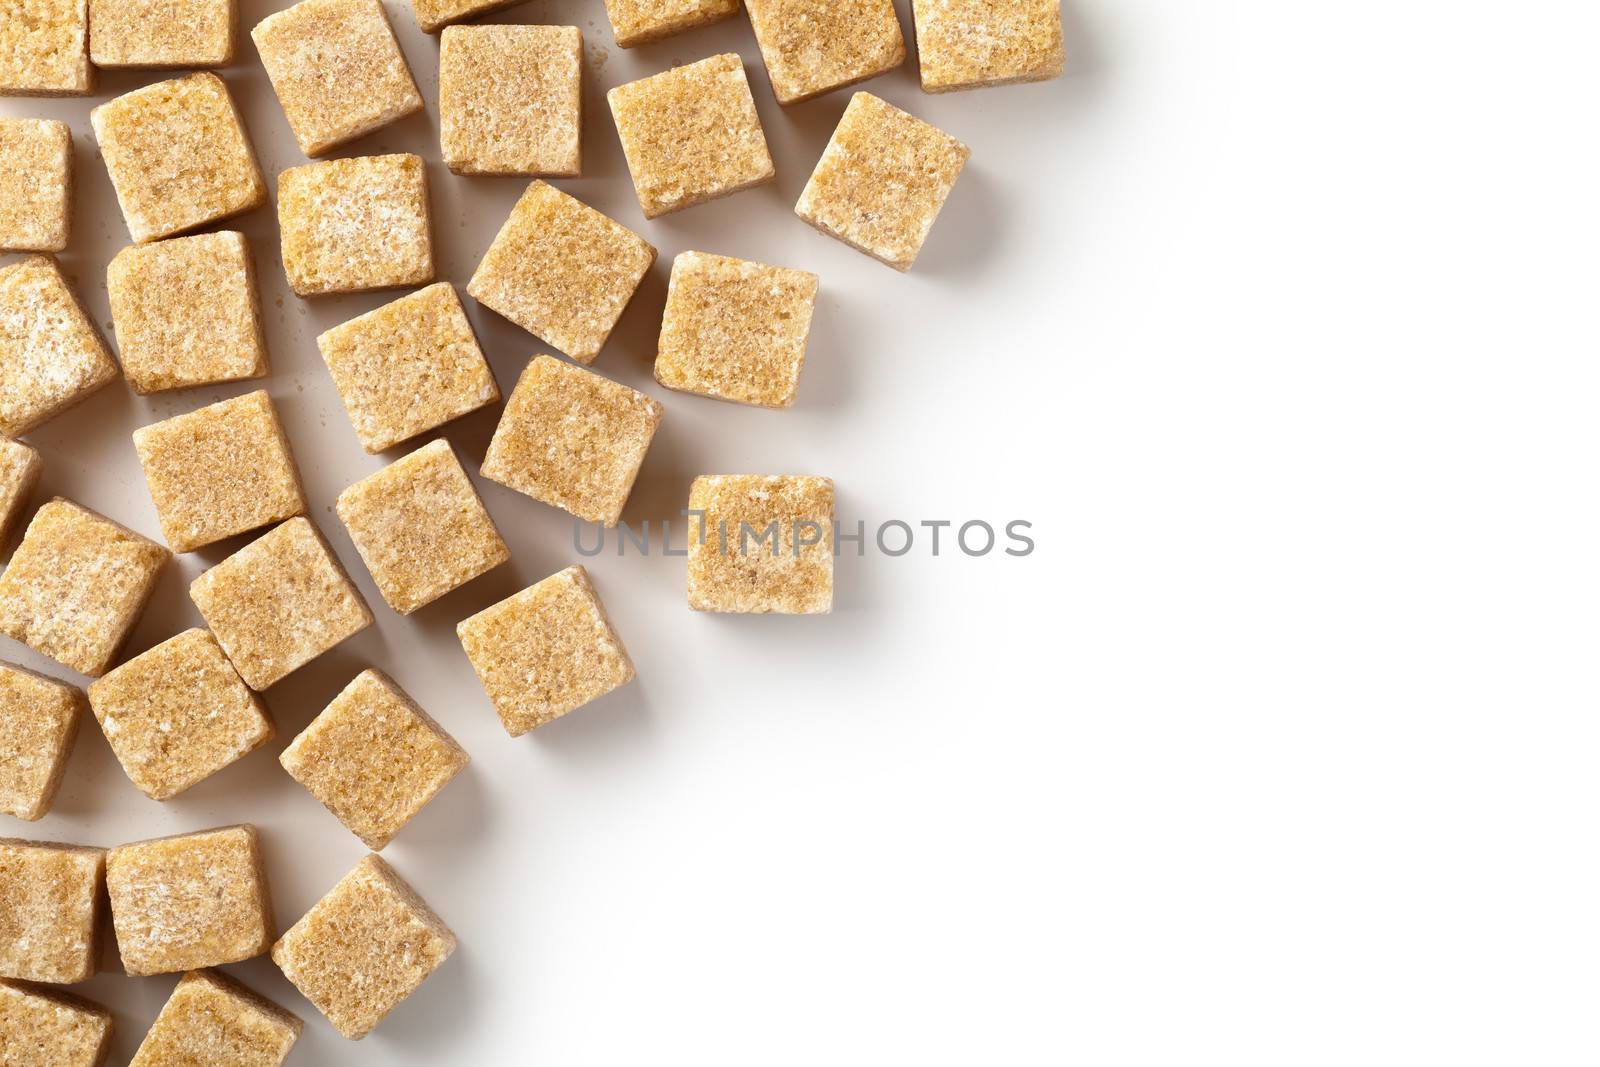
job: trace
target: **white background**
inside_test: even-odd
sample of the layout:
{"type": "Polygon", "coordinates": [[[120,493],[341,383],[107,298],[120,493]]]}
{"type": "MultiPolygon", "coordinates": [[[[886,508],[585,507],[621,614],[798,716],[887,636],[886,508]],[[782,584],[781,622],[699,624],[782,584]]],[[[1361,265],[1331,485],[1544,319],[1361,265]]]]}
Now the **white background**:
{"type": "MultiPolygon", "coordinates": [[[[339,490],[383,462],[360,451],[314,349],[313,336],[393,294],[302,302],[284,290],[270,209],[245,217],[263,282],[277,398],[319,522],[373,604],[379,625],[269,691],[279,740],[166,805],[133,791],[90,723],[52,815],[0,830],[103,845],[245,819],[262,827],[278,923],[288,926],[363,854],[359,843],[277,768],[275,754],[360,667],[382,666],[456,734],[475,761],[384,853],[460,934],[458,953],[360,1047],[345,1044],[263,959],[227,969],[307,1018],[294,1064],[1298,1064],[1592,1064],[1597,1057],[1596,644],[1595,324],[1597,15],[1582,3],[1068,0],[1068,77],[1043,85],[924,97],[910,66],[867,87],[968,141],[974,154],[913,274],[903,277],[809,230],[789,212],[849,93],[779,109],[744,19],[630,52],[616,50],[598,0],[537,0],[489,19],[579,24],[589,49],[584,178],[559,184],[643,233],[663,255],[594,369],[659,396],[669,409],[625,518],[674,517],[695,473],[820,473],[837,479],[842,519],[1031,519],[1034,556],[841,558],[834,615],[799,619],[699,616],[685,609],[681,559],[601,558],[588,565],[640,672],[637,683],[529,737],[506,738],[453,639],[456,620],[575,560],[564,516],[492,484],[482,490],[515,561],[405,620],[382,605],[330,508],[339,490]],[[818,271],[823,287],[798,405],[787,413],[750,410],[659,390],[648,370],[671,256],[690,247],[818,271]],[[744,54],[779,172],[777,185],[645,224],[601,95],[609,85],[732,48],[744,54]]],[[[31,436],[46,455],[45,485],[155,536],[159,532],[127,434],[254,384],[138,399],[119,383],[31,436]]],[[[451,177],[436,162],[436,49],[402,5],[390,8],[429,109],[345,151],[417,150],[429,158],[442,277],[462,286],[524,183],[451,177]]],[[[104,263],[127,239],[89,133],[86,101],[7,101],[4,112],[69,118],[81,177],[69,267],[104,324],[104,263]]],[[[269,175],[302,161],[244,37],[228,72],[269,175]]],[[[82,992],[113,1006],[125,1062],[174,980],[123,978],[112,957],[82,992]]],[[[184,587],[238,542],[186,557],[165,576],[130,653],[198,621],[184,587]]],[[[504,388],[540,344],[475,305],[469,309],[504,388]]],[[[497,418],[491,409],[445,430],[474,468],[497,418]]],[[[154,79],[112,74],[102,97],[154,79]]],[[[246,2],[246,29],[275,5],[246,2]]]]}

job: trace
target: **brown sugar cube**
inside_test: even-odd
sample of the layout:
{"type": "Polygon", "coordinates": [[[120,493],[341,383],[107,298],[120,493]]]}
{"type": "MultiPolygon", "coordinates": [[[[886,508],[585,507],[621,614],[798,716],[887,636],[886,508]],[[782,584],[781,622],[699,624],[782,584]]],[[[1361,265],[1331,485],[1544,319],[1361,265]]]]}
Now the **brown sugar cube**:
{"type": "Polygon", "coordinates": [[[739,0],[604,0],[607,13],[617,44],[623,48],[630,48],[665,38],[687,30],[722,21],[738,13],[739,0]]]}
{"type": "Polygon", "coordinates": [[[912,0],[922,88],[930,93],[1018,83],[1042,81],[1060,77],[1065,67],[1060,0],[912,0]]]}
{"type": "Polygon", "coordinates": [[[452,285],[440,282],[410,294],[322,333],[316,341],[363,449],[374,454],[501,399],[499,389],[457,295],[452,285]]]}
{"type": "Polygon", "coordinates": [[[12,839],[0,839],[0,977],[59,984],[81,982],[96,973],[101,890],[107,856],[103,849],[12,839]]]}
{"type": "Polygon", "coordinates": [[[280,1067],[301,1033],[301,1019],[217,971],[206,969],[189,972],[180,980],[130,1062],[128,1067],[280,1067]]]}
{"type": "Polygon", "coordinates": [[[0,118],[0,250],[54,252],[66,249],[70,232],[70,203],[72,187],[72,147],[70,129],[64,122],[48,119],[0,118]]]}
{"type": "Polygon", "coordinates": [[[970,154],[968,147],[935,127],[867,93],[855,93],[797,204],[796,213],[811,226],[902,272],[910,269],[970,154]]]}
{"type": "Polygon", "coordinates": [[[222,231],[126,247],[113,258],[107,269],[107,288],[123,371],[133,389],[140,394],[263,377],[268,369],[253,266],[246,238],[236,231],[222,231]]]}
{"type": "Polygon", "coordinates": [[[901,65],[906,59],[905,41],[892,0],[746,0],[746,7],[776,98],[786,106],[884,73],[901,65]]]}
{"type": "Polygon", "coordinates": [[[87,0],[10,0],[0,21],[0,96],[47,96],[86,95],[94,90],[94,69],[90,64],[88,45],[89,31],[87,0]]]}
{"type": "Polygon", "coordinates": [[[138,243],[174,235],[263,205],[268,193],[244,126],[222,79],[211,73],[198,73],[138,88],[95,108],[89,116],[131,237],[138,243]]]}
{"type": "Polygon", "coordinates": [[[439,67],[440,138],[443,161],[456,174],[576,176],[580,171],[582,38],[577,27],[517,25],[450,27],[441,36],[439,67]]]}
{"type": "Polygon", "coordinates": [[[255,827],[243,824],[128,844],[108,851],[105,875],[114,928],[125,972],[132,977],[183,971],[244,960],[264,953],[272,942],[273,930],[265,876],[255,827]]]}
{"type": "Polygon", "coordinates": [[[53,258],[36,255],[0,268],[0,433],[15,436],[27,432],[74,405],[117,377],[117,368],[53,258]]]}
{"type": "Polygon", "coordinates": [[[586,521],[615,527],[664,410],[659,403],[646,395],[550,356],[537,356],[526,366],[503,412],[480,469],[483,476],[586,521]]]}
{"type": "Polygon", "coordinates": [[[166,540],[175,551],[184,552],[303,513],[306,506],[298,472],[269,393],[259,390],[136,430],[133,439],[166,540]]]}
{"type": "Polygon", "coordinates": [[[299,145],[306,156],[317,157],[335,147],[423,109],[423,103],[380,0],[305,0],[267,17],[255,26],[251,34],[274,90],[299,145]]]}
{"type": "Polygon", "coordinates": [[[692,483],[689,506],[691,516],[688,549],[688,601],[695,611],[746,613],[816,614],[832,611],[834,492],[831,479],[809,476],[701,476],[692,483]]]}
{"type": "Polygon", "coordinates": [[[37,450],[22,442],[0,436],[0,542],[7,538],[22,514],[42,472],[42,461],[37,450]]]}
{"type": "Polygon", "coordinates": [[[275,735],[274,725],[256,696],[246,687],[211,634],[196,627],[179,634],[123,664],[89,686],[88,699],[109,745],[135,786],[155,800],[168,800],[268,742],[275,735]]]}
{"type": "Polygon", "coordinates": [[[108,1051],[113,1022],[110,1012],[85,1000],[41,988],[0,980],[0,1064],[18,1067],[100,1067],[108,1051]]]}
{"type": "Polygon", "coordinates": [[[190,596],[243,680],[259,692],[371,624],[373,616],[315,526],[302,516],[283,523],[197,577],[190,585],[190,596]]]}
{"type": "Polygon", "coordinates": [[[400,614],[409,614],[509,559],[509,551],[449,443],[438,439],[346,489],[337,499],[337,512],[386,602],[400,614]]]}
{"type": "Polygon", "coordinates": [[[27,821],[35,821],[47,813],[61,781],[78,730],[84,701],[83,695],[77,688],[14,665],[0,663],[0,811],[27,821]]]}
{"type": "Polygon", "coordinates": [[[515,737],[548,723],[634,680],[634,667],[583,567],[575,564],[458,623],[457,634],[470,661],[507,732],[515,737]]]}
{"type": "Polygon", "coordinates": [[[640,205],[649,219],[717,199],[774,180],[775,172],[740,56],[730,52],[613,88],[607,95],[640,205]]]}
{"type": "Polygon", "coordinates": [[[232,62],[237,11],[234,0],[89,0],[91,62],[101,68],[198,68],[226,66],[232,62]]]}
{"type": "Polygon", "coordinates": [[[280,755],[281,766],[371,849],[379,852],[470,761],[467,754],[446,731],[381,672],[368,669],[359,674],[280,755]]]}
{"type": "Polygon", "coordinates": [[[435,277],[424,165],[420,157],[408,153],[335,160],[292,168],[280,173],[278,209],[283,264],[290,286],[301,297],[427,284],[435,277]]]}
{"type": "Polygon", "coordinates": [[[450,24],[521,3],[523,0],[412,0],[412,5],[419,27],[426,33],[437,33],[450,24]]]}
{"type": "Polygon", "coordinates": [[[366,856],[272,947],[272,958],[292,984],[325,1016],[339,1033],[353,1041],[364,1037],[401,1002],[410,996],[456,948],[456,936],[407,883],[376,855],[366,856]]]}
{"type": "Polygon", "coordinates": [[[596,357],[656,256],[655,248],[613,220],[542,181],[534,181],[520,198],[467,285],[470,296],[578,362],[588,364],[596,357]]]}
{"type": "Polygon", "coordinates": [[[84,675],[99,676],[110,666],[147,601],[161,570],[172,556],[166,548],[90,510],[59,498],[42,505],[31,521],[0,580],[0,632],[84,675]]]}
{"type": "Polygon", "coordinates": [[[692,251],[677,256],[670,279],[654,372],[656,380],[664,386],[700,395],[773,408],[790,407],[797,391],[818,284],[815,274],[692,251]]]}

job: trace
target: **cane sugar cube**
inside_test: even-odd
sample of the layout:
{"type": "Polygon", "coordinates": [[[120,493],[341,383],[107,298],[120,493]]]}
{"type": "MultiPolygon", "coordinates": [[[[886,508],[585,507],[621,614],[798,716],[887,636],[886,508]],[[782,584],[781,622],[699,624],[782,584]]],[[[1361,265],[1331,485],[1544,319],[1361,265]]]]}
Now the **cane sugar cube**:
{"type": "Polygon", "coordinates": [[[517,736],[551,722],[633,680],[636,672],[583,566],[574,565],[541,581],[459,623],[456,632],[473,667],[509,735],[517,736]]]}
{"type": "Polygon", "coordinates": [[[0,118],[0,250],[54,252],[66,249],[70,231],[70,202],[72,187],[72,146],[69,126],[58,120],[26,118],[0,118]]]}
{"type": "Polygon", "coordinates": [[[166,548],[90,510],[59,498],[44,504],[34,516],[0,580],[0,632],[84,675],[99,676],[108,669],[142,610],[160,572],[172,556],[166,548]]]}
{"type": "Polygon", "coordinates": [[[267,199],[266,186],[239,115],[223,81],[212,73],[198,73],[138,88],[93,109],[90,120],[129,231],[136,244],[170,236],[261,206],[267,199]]]}
{"type": "Polygon", "coordinates": [[[89,0],[91,62],[99,68],[200,68],[228,66],[232,61],[237,13],[235,0],[89,0]]]}
{"type": "Polygon", "coordinates": [[[284,768],[369,848],[379,852],[470,761],[467,754],[446,731],[382,673],[368,669],[359,674],[285,750],[279,759],[284,768]]]}
{"type": "Polygon", "coordinates": [[[85,699],[77,688],[14,665],[0,663],[0,811],[26,821],[35,821],[48,812],[62,778],[79,726],[85,699]]]}
{"type": "Polygon", "coordinates": [[[813,227],[902,272],[910,269],[971,152],[965,145],[931,125],[863,91],[853,97],[796,206],[796,214],[813,227]]]}
{"type": "Polygon", "coordinates": [[[166,801],[260,747],[274,736],[274,726],[260,702],[242,681],[211,634],[196,627],[179,634],[123,664],[90,685],[87,697],[109,745],[135,786],[153,799],[166,801]]]}
{"type": "Polygon", "coordinates": [[[261,389],[135,430],[133,439],[166,540],[175,552],[185,552],[304,513],[306,507],[298,472],[269,393],[261,389]]]}
{"type": "Polygon", "coordinates": [[[301,1019],[219,972],[204,968],[183,975],[131,1060],[128,1067],[280,1067],[303,1029],[301,1019]]]}
{"type": "Polygon", "coordinates": [[[0,269],[0,434],[20,436],[82,400],[117,376],[117,367],[53,258],[35,255],[0,269]]]}
{"type": "Polygon", "coordinates": [[[420,157],[408,153],[335,160],[292,168],[280,174],[278,210],[283,264],[290,286],[301,297],[428,284],[435,276],[424,164],[420,157]]]}
{"type": "Polygon", "coordinates": [[[657,381],[667,387],[710,397],[773,408],[787,407],[793,404],[802,367],[818,284],[816,274],[691,251],[678,255],[671,274],[654,372],[657,381]]]}
{"type": "Polygon", "coordinates": [[[726,196],[774,180],[775,172],[740,56],[729,52],[613,88],[608,98],[640,205],[646,218],[654,218],[726,196]]]}
{"type": "Polygon", "coordinates": [[[582,38],[577,27],[517,25],[450,27],[441,34],[439,66],[440,139],[443,162],[456,174],[577,176],[580,168],[582,38]]]}
{"type": "Polygon", "coordinates": [[[113,1024],[111,1013],[98,1005],[44,988],[0,980],[0,1064],[17,1067],[100,1067],[107,1053],[113,1024]]]}
{"type": "Polygon", "coordinates": [[[688,547],[688,601],[696,611],[747,613],[818,614],[832,611],[834,493],[832,480],[817,476],[701,476],[693,482],[688,506],[691,514],[688,547]]]}
{"type": "Polygon", "coordinates": [[[445,26],[520,3],[523,0],[412,0],[413,11],[419,26],[424,32],[432,34],[440,32],[445,26]]]}
{"type": "Polygon", "coordinates": [[[424,288],[324,332],[316,342],[363,449],[376,454],[470,412],[499,401],[500,391],[452,284],[442,282],[424,288]]]}
{"type": "Polygon", "coordinates": [[[107,855],[102,849],[13,839],[0,839],[0,977],[66,985],[84,980],[96,973],[101,893],[107,855]]]}
{"type": "Polygon", "coordinates": [[[479,302],[578,362],[588,364],[596,357],[656,256],[655,248],[613,220],[542,181],[534,181],[517,202],[468,284],[468,292],[479,302]]]}
{"type": "Polygon", "coordinates": [[[369,625],[374,621],[364,602],[315,526],[302,516],[283,523],[197,577],[190,585],[190,596],[242,678],[253,689],[261,691],[369,625]]]}
{"type": "Polygon", "coordinates": [[[89,58],[89,25],[87,0],[8,0],[0,17],[0,96],[50,96],[85,95],[94,91],[94,71],[89,58]]]}
{"type": "Polygon", "coordinates": [[[107,288],[123,372],[132,388],[141,394],[264,377],[268,368],[254,271],[246,238],[236,231],[221,231],[126,247],[115,256],[107,268],[107,288]]]}
{"type": "Polygon", "coordinates": [[[42,472],[42,461],[37,450],[25,443],[0,436],[0,543],[7,539],[23,512],[42,472]]]}
{"type": "Polygon", "coordinates": [[[738,13],[739,0],[605,0],[606,11],[618,45],[623,48],[630,48],[665,38],[687,30],[723,21],[738,13]]]}
{"type": "Polygon", "coordinates": [[[407,615],[509,559],[509,551],[449,443],[438,439],[346,489],[337,499],[337,512],[386,602],[397,612],[407,615]]]}
{"type": "Polygon", "coordinates": [[[300,148],[309,157],[320,156],[335,147],[423,109],[423,103],[380,0],[305,0],[267,17],[255,26],[251,34],[278,99],[300,148]]]}
{"type": "Polygon", "coordinates": [[[272,942],[273,928],[258,838],[254,827],[242,824],[134,843],[111,849],[106,858],[106,881],[115,934],[125,972],[132,977],[169,973],[241,961],[264,953],[272,942]]]}
{"type": "Polygon", "coordinates": [[[1064,73],[1064,55],[1060,0],[912,0],[922,88],[930,93],[1053,79],[1064,73]]]}
{"type": "Polygon", "coordinates": [[[272,947],[272,958],[288,979],[330,1022],[339,1033],[353,1041],[365,1036],[446,960],[456,947],[456,937],[427,903],[378,856],[366,856],[272,947]]]}
{"type": "Polygon", "coordinates": [[[581,519],[611,527],[618,522],[640,466],[662,416],[662,405],[644,394],[549,356],[538,356],[525,368],[504,410],[480,468],[483,476],[542,502],[560,508],[581,519]]]}
{"type": "Polygon", "coordinates": [[[781,104],[788,105],[877,76],[902,65],[907,57],[905,41],[892,0],[746,0],[746,7],[775,95],[781,104]]]}

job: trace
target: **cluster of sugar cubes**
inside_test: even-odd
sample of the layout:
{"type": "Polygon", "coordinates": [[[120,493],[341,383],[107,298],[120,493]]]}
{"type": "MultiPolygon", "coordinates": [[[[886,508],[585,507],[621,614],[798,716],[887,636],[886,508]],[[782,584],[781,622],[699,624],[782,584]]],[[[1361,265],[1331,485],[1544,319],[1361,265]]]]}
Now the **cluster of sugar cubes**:
{"type": "MultiPolygon", "coordinates": [[[[174,798],[274,740],[276,729],[259,693],[375,622],[371,609],[314,522],[286,430],[268,390],[251,390],[144,426],[132,436],[165,546],[73,501],[55,498],[36,509],[0,578],[0,633],[90,680],[85,688],[0,662],[0,813],[31,822],[49,813],[82,720],[92,714],[131,783],[153,800],[174,798]],[[203,622],[118,663],[122,648],[169,559],[238,537],[249,539],[200,572],[188,589],[203,622]]],[[[133,1055],[133,1067],[205,1062],[278,1067],[301,1034],[301,1019],[214,969],[265,954],[344,1037],[364,1037],[454,951],[452,931],[384,860],[369,854],[280,937],[275,930],[258,832],[238,824],[102,849],[0,837],[0,1043],[25,1030],[39,1063],[91,1066],[104,1057],[114,1020],[105,1010],[48,988],[93,975],[108,919],[125,973],[183,975],[133,1055]]],[[[515,380],[478,470],[481,476],[592,524],[617,525],[665,410],[658,400],[589,370],[657,259],[657,248],[629,228],[542,180],[581,174],[584,37],[575,26],[456,25],[516,0],[411,0],[418,26],[439,38],[439,151],[450,173],[532,177],[464,287],[471,298],[568,357],[533,356],[515,380]]],[[[235,60],[237,0],[30,0],[27,20],[0,18],[0,95],[88,95],[97,69],[202,69],[128,91],[91,110],[92,130],[132,242],[107,265],[106,285],[121,373],[140,395],[249,381],[270,371],[252,248],[240,231],[193,232],[266,205],[269,189],[229,86],[210,72],[235,60]]],[[[322,332],[316,343],[360,447],[383,454],[503,398],[455,285],[438,280],[426,163],[395,152],[305,163],[275,175],[281,268],[292,292],[310,298],[388,289],[413,290],[322,332]]],[[[0,250],[32,254],[0,269],[0,539],[20,527],[44,462],[20,437],[117,378],[119,365],[56,259],[72,236],[72,131],[55,119],[0,118],[0,250]]],[[[654,364],[655,381],[673,391],[777,410],[796,403],[819,287],[815,273],[707,252],[684,251],[672,261],[654,364]]],[[[820,614],[833,606],[834,486],[825,476],[701,475],[688,490],[687,604],[697,612],[820,614]]],[[[470,761],[462,745],[384,672],[363,668],[280,753],[280,766],[368,849],[382,851],[470,761]]],[[[652,219],[776,180],[746,64],[728,52],[616,86],[606,98],[643,216],[652,219]]],[[[420,611],[511,558],[455,447],[435,438],[345,488],[333,509],[385,604],[402,617],[420,611]]],[[[900,271],[912,268],[971,153],[951,135],[868,92],[854,93],[794,207],[808,225],[900,271]]],[[[586,569],[572,565],[459,621],[456,635],[508,734],[544,726],[633,680],[635,667],[586,569]]],[[[257,23],[250,36],[296,143],[313,159],[424,108],[381,0],[302,0],[257,23]]],[[[907,40],[891,0],[745,0],[773,97],[784,107],[872,78],[906,62],[907,40]]],[[[1059,0],[911,0],[921,86],[930,93],[1050,79],[1064,70],[1059,0]]],[[[604,0],[616,43],[630,48],[736,16],[738,0],[604,0]]]]}

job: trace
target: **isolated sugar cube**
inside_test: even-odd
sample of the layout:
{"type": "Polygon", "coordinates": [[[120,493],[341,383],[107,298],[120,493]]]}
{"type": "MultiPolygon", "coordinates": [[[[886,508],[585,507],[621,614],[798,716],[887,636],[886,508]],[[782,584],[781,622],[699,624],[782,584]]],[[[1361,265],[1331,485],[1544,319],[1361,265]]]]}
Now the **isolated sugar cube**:
{"type": "Polygon", "coordinates": [[[30,0],[14,2],[0,22],[0,96],[50,96],[83,95],[93,92],[95,79],[89,56],[89,16],[87,0],[30,0]]]}
{"type": "Polygon", "coordinates": [[[227,66],[232,62],[237,11],[235,0],[89,0],[90,56],[95,66],[102,68],[198,68],[227,66]]]}
{"type": "Polygon", "coordinates": [[[0,118],[0,250],[17,251],[57,252],[66,248],[70,233],[70,205],[72,189],[72,144],[69,126],[58,120],[31,118],[0,118]]]}
{"type": "Polygon", "coordinates": [[[435,278],[431,229],[424,164],[420,157],[407,153],[333,160],[289,169],[279,174],[278,209],[283,265],[291,288],[301,297],[427,284],[435,278]]]}
{"type": "Polygon", "coordinates": [[[7,540],[21,517],[42,471],[42,461],[37,450],[25,443],[0,436],[0,542],[7,540]]]}
{"type": "Polygon", "coordinates": [[[301,1033],[301,1019],[216,970],[200,969],[185,974],[150,1027],[128,1067],[280,1067],[301,1033]]]}
{"type": "Polygon", "coordinates": [[[582,37],[577,27],[510,25],[448,27],[441,35],[439,66],[440,139],[442,159],[457,174],[576,176],[580,171],[582,37]]]}
{"type": "Polygon", "coordinates": [[[117,377],[117,368],[53,257],[33,256],[0,268],[0,434],[20,436],[76,404],[117,377]]]}
{"type": "Polygon", "coordinates": [[[17,1067],[100,1067],[108,1051],[113,1024],[111,1013],[99,1005],[43,987],[0,980],[0,1062],[17,1067]]]}
{"type": "Polygon", "coordinates": [[[739,0],[605,0],[605,7],[617,44],[625,49],[658,40],[694,28],[715,23],[731,17],[739,11],[739,0]]]}
{"type": "Polygon", "coordinates": [[[73,686],[11,664],[0,663],[0,811],[26,821],[37,820],[47,813],[60,784],[78,731],[85,701],[83,693],[73,686]]]}
{"type": "Polygon", "coordinates": [[[714,612],[808,614],[828,613],[832,607],[834,490],[831,479],[809,476],[715,475],[695,478],[689,497],[688,598],[692,610],[714,612]]]}
{"type": "Polygon", "coordinates": [[[0,931],[0,978],[62,984],[76,983],[91,977],[97,970],[102,889],[106,853],[102,849],[72,845],[0,838],[0,931]]]}
{"type": "Polygon", "coordinates": [[[892,0],[746,0],[746,7],[775,95],[781,104],[788,105],[883,74],[901,65],[907,56],[905,41],[892,0]]]}
{"type": "Polygon", "coordinates": [[[922,88],[931,93],[1059,78],[1065,68],[1060,0],[912,0],[922,88]]]}

